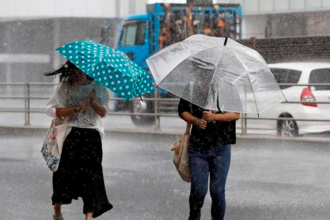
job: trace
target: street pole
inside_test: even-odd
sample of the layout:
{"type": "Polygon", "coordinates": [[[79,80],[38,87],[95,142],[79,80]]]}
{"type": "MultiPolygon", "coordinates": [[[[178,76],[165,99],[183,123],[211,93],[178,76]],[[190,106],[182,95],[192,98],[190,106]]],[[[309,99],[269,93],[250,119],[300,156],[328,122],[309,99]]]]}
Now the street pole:
{"type": "Polygon", "coordinates": [[[30,87],[29,83],[26,83],[25,86],[25,124],[23,125],[28,126],[32,125],[30,123],[30,87]]]}
{"type": "Polygon", "coordinates": [[[159,87],[156,87],[155,91],[154,100],[154,105],[155,121],[155,129],[158,131],[162,130],[160,128],[160,123],[159,108],[158,110],[159,106],[158,99],[159,91],[159,87]]]}

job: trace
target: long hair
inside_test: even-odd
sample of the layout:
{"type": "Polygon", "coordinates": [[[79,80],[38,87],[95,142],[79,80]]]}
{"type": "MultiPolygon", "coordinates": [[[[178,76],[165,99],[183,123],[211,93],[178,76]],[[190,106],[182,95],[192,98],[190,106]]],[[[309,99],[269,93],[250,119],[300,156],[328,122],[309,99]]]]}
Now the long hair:
{"type": "MultiPolygon", "coordinates": [[[[80,70],[79,68],[75,66],[72,62],[68,61],[66,61],[66,63],[61,66],[56,70],[52,72],[47,72],[43,74],[46,76],[55,76],[59,74],[60,74],[60,82],[67,80],[71,86],[73,84],[74,76],[76,70],[80,70]]],[[[86,74],[87,75],[87,79],[92,81],[95,80],[86,74]]]]}

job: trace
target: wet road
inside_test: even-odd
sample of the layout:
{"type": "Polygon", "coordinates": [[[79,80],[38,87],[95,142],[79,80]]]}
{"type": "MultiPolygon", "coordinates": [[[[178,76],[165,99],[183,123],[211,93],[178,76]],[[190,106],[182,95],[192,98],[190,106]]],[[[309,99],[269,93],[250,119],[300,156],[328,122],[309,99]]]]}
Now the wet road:
{"type": "MultiPolygon", "coordinates": [[[[329,143],[325,144],[318,143],[250,140],[239,140],[237,145],[232,148],[232,162],[227,185],[227,220],[323,220],[330,219],[330,148],[329,143]]],[[[188,206],[189,185],[180,180],[171,161],[172,154],[169,150],[169,144],[176,138],[172,136],[159,136],[114,134],[105,136],[103,147],[104,155],[103,164],[105,181],[109,199],[114,206],[113,210],[98,218],[100,220],[187,220],[188,206]]],[[[51,219],[52,212],[51,199],[52,188],[51,181],[51,174],[47,169],[39,151],[44,134],[27,134],[16,136],[0,136],[0,219],[15,220],[44,220],[51,219]]],[[[66,220],[82,220],[82,201],[78,200],[62,208],[66,220]]],[[[202,219],[210,220],[210,200],[209,195],[205,202],[202,219]]]]}

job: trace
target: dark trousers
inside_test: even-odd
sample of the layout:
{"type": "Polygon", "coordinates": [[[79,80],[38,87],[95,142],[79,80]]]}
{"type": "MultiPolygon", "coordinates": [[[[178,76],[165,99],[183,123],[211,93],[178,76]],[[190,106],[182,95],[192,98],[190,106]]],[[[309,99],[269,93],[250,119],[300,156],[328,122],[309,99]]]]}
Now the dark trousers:
{"type": "Polygon", "coordinates": [[[72,200],[81,197],[84,203],[83,213],[93,212],[93,219],[112,209],[112,205],[109,203],[106,192],[104,181],[102,163],[103,154],[102,147],[101,137],[98,131],[94,129],[82,128],[73,127],[64,143],[59,168],[53,175],[53,192],[52,201],[53,205],[57,203],[62,204],[70,204],[72,200]]]}
{"type": "Polygon", "coordinates": [[[225,187],[231,160],[231,145],[223,145],[225,146],[213,147],[216,150],[212,150],[205,152],[200,152],[193,149],[189,149],[189,163],[191,175],[191,188],[189,200],[190,210],[190,215],[188,220],[201,220],[201,210],[204,203],[204,200],[208,190],[208,180],[210,175],[210,194],[212,199],[212,203],[211,212],[212,220],[223,220],[225,215],[226,204],[225,197],[225,187]]]}

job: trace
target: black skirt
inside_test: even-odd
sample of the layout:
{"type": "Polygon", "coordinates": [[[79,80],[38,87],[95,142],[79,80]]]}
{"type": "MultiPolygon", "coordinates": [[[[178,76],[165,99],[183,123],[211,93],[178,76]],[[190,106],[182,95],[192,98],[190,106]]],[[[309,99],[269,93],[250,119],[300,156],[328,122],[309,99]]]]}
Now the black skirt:
{"type": "Polygon", "coordinates": [[[82,198],[84,203],[83,213],[93,212],[93,217],[95,218],[101,215],[105,212],[111,210],[113,206],[109,203],[106,192],[105,187],[102,166],[102,159],[103,155],[101,138],[99,132],[94,129],[86,129],[73,127],[71,131],[64,142],[59,169],[53,175],[53,190],[52,203],[69,204],[75,199],[82,198]]]}

